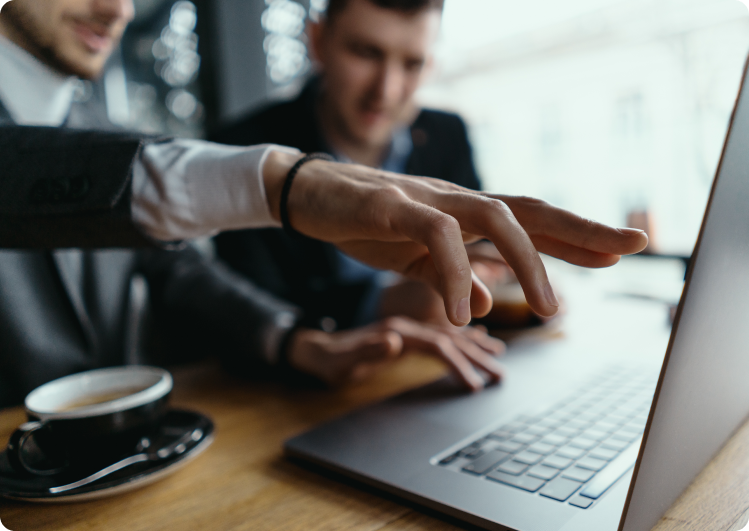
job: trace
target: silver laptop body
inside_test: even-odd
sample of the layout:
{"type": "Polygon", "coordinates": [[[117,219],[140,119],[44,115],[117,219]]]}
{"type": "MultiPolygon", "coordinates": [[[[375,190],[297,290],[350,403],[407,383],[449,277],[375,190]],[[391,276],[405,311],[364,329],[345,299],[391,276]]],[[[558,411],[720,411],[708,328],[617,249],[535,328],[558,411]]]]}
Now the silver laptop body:
{"type": "Polygon", "coordinates": [[[603,341],[596,345],[586,341],[513,346],[506,358],[507,376],[502,384],[477,394],[464,394],[447,379],[373,405],[316,428],[285,443],[287,456],[315,464],[486,529],[529,531],[649,531],[749,414],[749,255],[749,87],[746,68],[688,276],[664,359],[662,345],[636,342],[637,330],[631,330],[632,342],[603,341]]]}

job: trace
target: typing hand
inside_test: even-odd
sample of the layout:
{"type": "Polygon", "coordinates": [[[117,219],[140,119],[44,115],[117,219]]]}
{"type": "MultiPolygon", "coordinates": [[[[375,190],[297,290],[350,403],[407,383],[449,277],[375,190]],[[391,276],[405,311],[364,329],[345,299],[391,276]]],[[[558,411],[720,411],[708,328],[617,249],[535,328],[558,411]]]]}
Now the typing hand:
{"type": "MultiPolygon", "coordinates": [[[[303,234],[335,244],[349,255],[375,267],[393,270],[430,284],[442,294],[447,315],[452,323],[459,326],[467,324],[472,316],[485,316],[491,308],[491,295],[471,269],[464,243],[486,238],[492,242],[516,274],[531,308],[541,316],[555,315],[559,307],[538,253],[542,252],[584,267],[605,267],[615,264],[622,254],[636,253],[647,245],[647,237],[642,231],[612,228],[581,217],[536,199],[477,193],[441,180],[406,176],[375,170],[364,166],[335,163],[317,160],[303,165],[296,177],[288,199],[291,226],[303,234]]],[[[278,219],[281,190],[286,173],[299,157],[273,151],[264,166],[265,185],[272,214],[278,219]]]]}
{"type": "Polygon", "coordinates": [[[385,364],[398,358],[408,351],[416,350],[431,354],[443,360],[466,387],[475,390],[483,388],[484,382],[478,371],[485,373],[491,381],[498,381],[502,375],[502,368],[495,358],[505,350],[502,342],[487,335],[483,329],[469,327],[439,326],[422,324],[405,317],[391,317],[368,326],[353,330],[330,333],[314,330],[303,329],[296,332],[289,345],[288,358],[290,365],[296,369],[314,376],[330,385],[339,385],[362,380],[370,376],[385,364]]]}

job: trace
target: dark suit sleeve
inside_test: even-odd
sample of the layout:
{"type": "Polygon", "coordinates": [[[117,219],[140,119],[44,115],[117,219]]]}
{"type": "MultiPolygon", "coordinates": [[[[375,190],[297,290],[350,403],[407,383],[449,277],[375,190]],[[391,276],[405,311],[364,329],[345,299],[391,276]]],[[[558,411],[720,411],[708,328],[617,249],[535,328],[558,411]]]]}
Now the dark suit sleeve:
{"type": "Polygon", "coordinates": [[[465,124],[459,116],[451,113],[425,109],[418,116],[411,129],[414,147],[406,169],[408,174],[432,177],[448,181],[473,190],[481,190],[481,184],[474,165],[472,152],[465,124]]]}
{"type": "Polygon", "coordinates": [[[299,315],[297,308],[276,298],[230,270],[218,262],[207,259],[190,246],[181,251],[149,250],[142,253],[141,269],[149,282],[156,326],[172,359],[183,360],[203,358],[207,355],[217,356],[235,372],[254,373],[280,364],[280,350],[286,336],[296,325],[299,315]]]}
{"type": "Polygon", "coordinates": [[[0,243],[1,248],[121,247],[135,247],[155,244],[133,223],[130,210],[132,169],[135,161],[146,143],[160,140],[140,135],[43,127],[1,126],[0,131],[0,243]]]}

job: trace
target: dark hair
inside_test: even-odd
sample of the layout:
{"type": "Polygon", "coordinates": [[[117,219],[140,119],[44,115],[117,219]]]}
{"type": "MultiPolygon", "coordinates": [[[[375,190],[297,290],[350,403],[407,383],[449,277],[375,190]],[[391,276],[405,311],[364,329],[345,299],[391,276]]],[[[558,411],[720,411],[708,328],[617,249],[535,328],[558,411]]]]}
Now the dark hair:
{"type": "MultiPolygon", "coordinates": [[[[415,13],[428,8],[443,9],[444,0],[365,0],[381,8],[396,10],[406,13],[415,13]]],[[[342,11],[346,6],[349,0],[329,0],[327,8],[325,12],[326,16],[329,20],[342,11]]]]}

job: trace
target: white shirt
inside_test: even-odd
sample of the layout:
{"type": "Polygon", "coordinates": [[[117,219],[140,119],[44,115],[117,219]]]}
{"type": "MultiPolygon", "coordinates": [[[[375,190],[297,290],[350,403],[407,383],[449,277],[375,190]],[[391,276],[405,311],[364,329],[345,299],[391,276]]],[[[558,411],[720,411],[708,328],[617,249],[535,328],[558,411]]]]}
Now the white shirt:
{"type": "MultiPolygon", "coordinates": [[[[134,166],[131,207],[134,221],[153,237],[166,242],[212,235],[223,230],[282,226],[271,215],[264,187],[262,168],[269,151],[278,150],[299,153],[293,149],[270,145],[246,147],[230,147],[203,141],[184,139],[146,146],[134,166]]],[[[59,127],[65,122],[72,104],[76,79],[59,74],[7,39],[0,35],[0,99],[16,123],[23,125],[41,125],[59,127]]]]}

